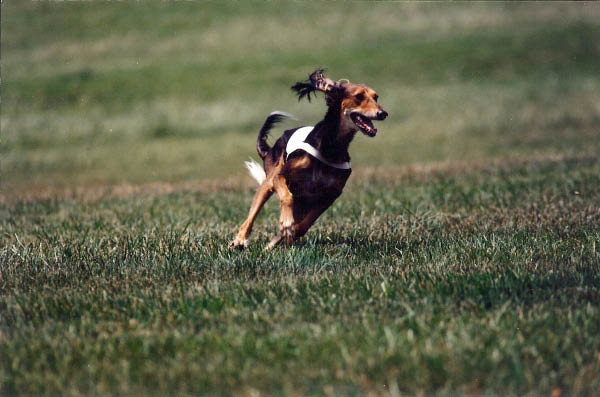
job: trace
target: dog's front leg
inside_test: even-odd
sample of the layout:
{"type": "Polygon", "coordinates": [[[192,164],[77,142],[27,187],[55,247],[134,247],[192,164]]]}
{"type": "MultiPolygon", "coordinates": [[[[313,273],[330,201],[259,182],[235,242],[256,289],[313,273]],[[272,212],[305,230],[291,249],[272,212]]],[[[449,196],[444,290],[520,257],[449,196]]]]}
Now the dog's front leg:
{"type": "Polygon", "coordinates": [[[265,248],[266,251],[270,251],[271,250],[275,247],[281,242],[283,238],[281,234],[279,234],[271,240],[267,245],[265,248]]]}
{"type": "MultiPolygon", "coordinates": [[[[323,198],[319,204],[307,211],[296,214],[294,218],[293,239],[294,241],[302,237],[316,221],[323,212],[331,206],[338,196],[323,198]]],[[[283,235],[280,233],[269,242],[265,249],[270,250],[279,244],[283,239],[283,235]]]]}
{"type": "Polygon", "coordinates": [[[295,238],[298,239],[307,233],[309,229],[315,222],[320,216],[326,210],[332,205],[339,195],[329,197],[323,197],[319,204],[309,210],[302,219],[297,219],[297,223],[295,229],[295,238]]]}
{"type": "Polygon", "coordinates": [[[285,240],[286,244],[290,244],[293,242],[295,234],[295,226],[293,214],[293,196],[288,187],[284,175],[276,175],[273,181],[274,188],[280,200],[281,209],[280,220],[280,231],[281,237],[285,240]]]}

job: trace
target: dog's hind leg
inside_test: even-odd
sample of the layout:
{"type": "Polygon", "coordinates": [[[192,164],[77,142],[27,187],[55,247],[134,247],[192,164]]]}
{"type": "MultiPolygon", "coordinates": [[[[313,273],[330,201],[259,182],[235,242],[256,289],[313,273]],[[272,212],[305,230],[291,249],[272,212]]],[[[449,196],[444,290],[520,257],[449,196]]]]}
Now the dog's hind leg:
{"type": "Polygon", "coordinates": [[[251,233],[253,224],[260,210],[273,193],[273,185],[270,180],[266,179],[259,187],[255,195],[247,218],[240,228],[234,240],[229,245],[230,248],[245,248],[247,245],[247,239],[251,233]]]}

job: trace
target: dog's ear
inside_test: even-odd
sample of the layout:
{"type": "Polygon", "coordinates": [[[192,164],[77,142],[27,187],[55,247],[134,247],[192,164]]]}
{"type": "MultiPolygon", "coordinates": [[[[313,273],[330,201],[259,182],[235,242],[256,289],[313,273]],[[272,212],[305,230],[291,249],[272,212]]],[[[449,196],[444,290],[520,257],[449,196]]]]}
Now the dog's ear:
{"type": "Polygon", "coordinates": [[[328,100],[344,90],[342,83],[336,82],[325,77],[323,69],[317,69],[311,74],[310,74],[308,79],[302,82],[298,82],[290,88],[297,93],[299,101],[306,96],[309,101],[311,100],[311,95],[318,91],[324,92],[328,100]]]}

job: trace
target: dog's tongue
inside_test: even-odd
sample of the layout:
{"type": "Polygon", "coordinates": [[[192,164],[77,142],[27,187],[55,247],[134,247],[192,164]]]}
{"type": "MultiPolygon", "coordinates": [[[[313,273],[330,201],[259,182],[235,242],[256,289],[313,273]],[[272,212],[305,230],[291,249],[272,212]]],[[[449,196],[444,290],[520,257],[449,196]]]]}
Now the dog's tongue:
{"type": "Polygon", "coordinates": [[[360,128],[369,135],[373,136],[377,133],[377,129],[374,126],[370,119],[360,116],[358,118],[360,128]]]}

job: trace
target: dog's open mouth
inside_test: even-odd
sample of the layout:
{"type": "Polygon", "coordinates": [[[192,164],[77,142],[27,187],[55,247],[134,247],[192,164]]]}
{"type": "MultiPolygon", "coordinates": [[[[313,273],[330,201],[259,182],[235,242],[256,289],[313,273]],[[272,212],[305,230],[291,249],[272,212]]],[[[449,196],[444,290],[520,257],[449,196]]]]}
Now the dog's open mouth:
{"type": "Polygon", "coordinates": [[[376,135],[377,131],[372,122],[370,118],[364,116],[356,112],[349,114],[352,121],[364,134],[370,137],[374,137],[376,135]]]}

